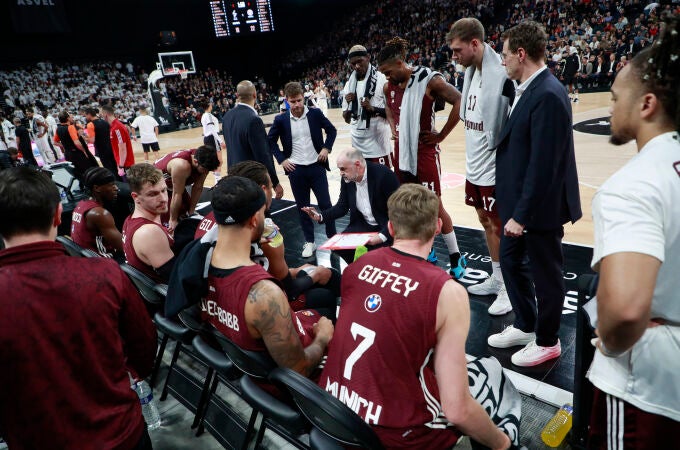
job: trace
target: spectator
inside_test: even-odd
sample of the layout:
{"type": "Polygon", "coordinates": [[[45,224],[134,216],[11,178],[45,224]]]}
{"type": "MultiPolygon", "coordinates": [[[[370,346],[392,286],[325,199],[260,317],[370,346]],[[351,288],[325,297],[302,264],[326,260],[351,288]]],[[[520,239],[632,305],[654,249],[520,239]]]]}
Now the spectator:
{"type": "Polygon", "coordinates": [[[9,370],[0,371],[0,430],[11,449],[55,448],[105,449],[152,449],[142,414],[138,397],[130,387],[128,372],[135,378],[148,376],[151,371],[157,344],[155,330],[136,289],[114,261],[103,258],[76,258],[68,256],[62,246],[54,242],[62,211],[58,189],[45,175],[30,168],[22,167],[0,172],[0,231],[7,249],[0,252],[0,302],[3,312],[0,318],[0,358],[9,370]],[[78,357],[63,357],[67,353],[78,357]],[[25,307],[29,298],[31,307],[25,307]]]}

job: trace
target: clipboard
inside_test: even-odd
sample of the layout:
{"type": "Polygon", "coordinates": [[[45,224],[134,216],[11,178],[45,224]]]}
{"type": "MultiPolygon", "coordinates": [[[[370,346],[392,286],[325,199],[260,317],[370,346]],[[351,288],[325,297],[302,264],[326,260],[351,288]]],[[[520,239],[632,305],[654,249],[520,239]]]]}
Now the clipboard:
{"type": "Polygon", "coordinates": [[[377,232],[365,232],[363,233],[339,233],[333,236],[318,248],[324,250],[337,250],[356,249],[359,245],[364,245],[368,242],[370,238],[374,236],[377,232]]]}

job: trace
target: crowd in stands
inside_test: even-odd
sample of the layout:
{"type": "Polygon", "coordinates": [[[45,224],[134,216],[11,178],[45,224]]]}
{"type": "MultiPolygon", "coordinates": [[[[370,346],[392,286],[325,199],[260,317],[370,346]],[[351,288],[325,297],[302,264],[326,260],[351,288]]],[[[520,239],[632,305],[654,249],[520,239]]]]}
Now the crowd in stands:
{"type": "MultiPolygon", "coordinates": [[[[350,73],[346,54],[352,45],[360,42],[374,56],[392,36],[400,35],[410,43],[408,59],[412,64],[428,66],[441,71],[450,82],[457,71],[462,77],[464,68],[451,63],[451,53],[443,39],[450,25],[459,17],[477,17],[487,28],[487,43],[499,51],[501,47],[501,32],[525,19],[539,20],[550,34],[546,58],[550,68],[558,77],[564,73],[565,62],[572,53],[577,55],[578,67],[574,76],[582,90],[608,88],[616,75],[635,53],[651,44],[659,31],[659,17],[666,11],[678,10],[677,6],[646,5],[637,0],[610,1],[606,0],[553,1],[452,0],[408,1],[381,0],[368,3],[347,14],[346,20],[336,20],[328,31],[283,58],[278,75],[288,74],[314,89],[323,81],[329,93],[329,107],[340,106],[342,89],[350,73]]],[[[3,92],[0,105],[7,117],[25,118],[24,111],[29,107],[44,115],[57,115],[62,108],[71,111],[77,122],[85,120],[80,112],[83,107],[113,103],[118,117],[125,123],[133,120],[141,106],[149,106],[146,82],[149,74],[131,64],[108,62],[60,65],[41,61],[34,66],[12,71],[0,71],[0,88],[3,92]]],[[[226,70],[207,68],[185,78],[165,77],[158,85],[167,98],[166,104],[179,128],[199,127],[202,110],[196,105],[199,99],[208,99],[214,103],[213,112],[218,119],[236,102],[235,82],[226,70]]],[[[282,97],[263,77],[255,75],[252,79],[259,93],[256,108],[262,113],[278,112],[282,97]]]]}

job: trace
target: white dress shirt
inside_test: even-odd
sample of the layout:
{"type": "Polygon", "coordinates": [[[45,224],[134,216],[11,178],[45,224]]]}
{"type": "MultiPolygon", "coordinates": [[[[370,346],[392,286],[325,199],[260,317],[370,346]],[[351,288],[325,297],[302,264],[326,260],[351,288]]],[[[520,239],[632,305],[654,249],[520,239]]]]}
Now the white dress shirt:
{"type": "Polygon", "coordinates": [[[528,88],[535,78],[545,70],[547,70],[547,66],[543,66],[543,67],[539,69],[526,80],[521,84],[517,87],[512,105],[510,110],[509,117],[513,113],[515,107],[518,103],[520,98],[528,88]]]}

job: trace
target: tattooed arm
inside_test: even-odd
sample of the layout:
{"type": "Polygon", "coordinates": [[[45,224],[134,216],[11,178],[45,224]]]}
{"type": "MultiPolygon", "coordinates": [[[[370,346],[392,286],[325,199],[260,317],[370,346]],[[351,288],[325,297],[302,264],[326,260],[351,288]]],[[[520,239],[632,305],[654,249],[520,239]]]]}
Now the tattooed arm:
{"type": "Polygon", "coordinates": [[[247,302],[245,306],[245,318],[251,335],[255,338],[262,338],[270,354],[279,366],[290,368],[307,377],[318,365],[333,334],[333,325],[327,318],[323,317],[314,326],[316,336],[313,342],[307,347],[303,348],[296,330],[291,310],[284,292],[275,284],[267,279],[253,285],[249,293],[247,302]]]}

